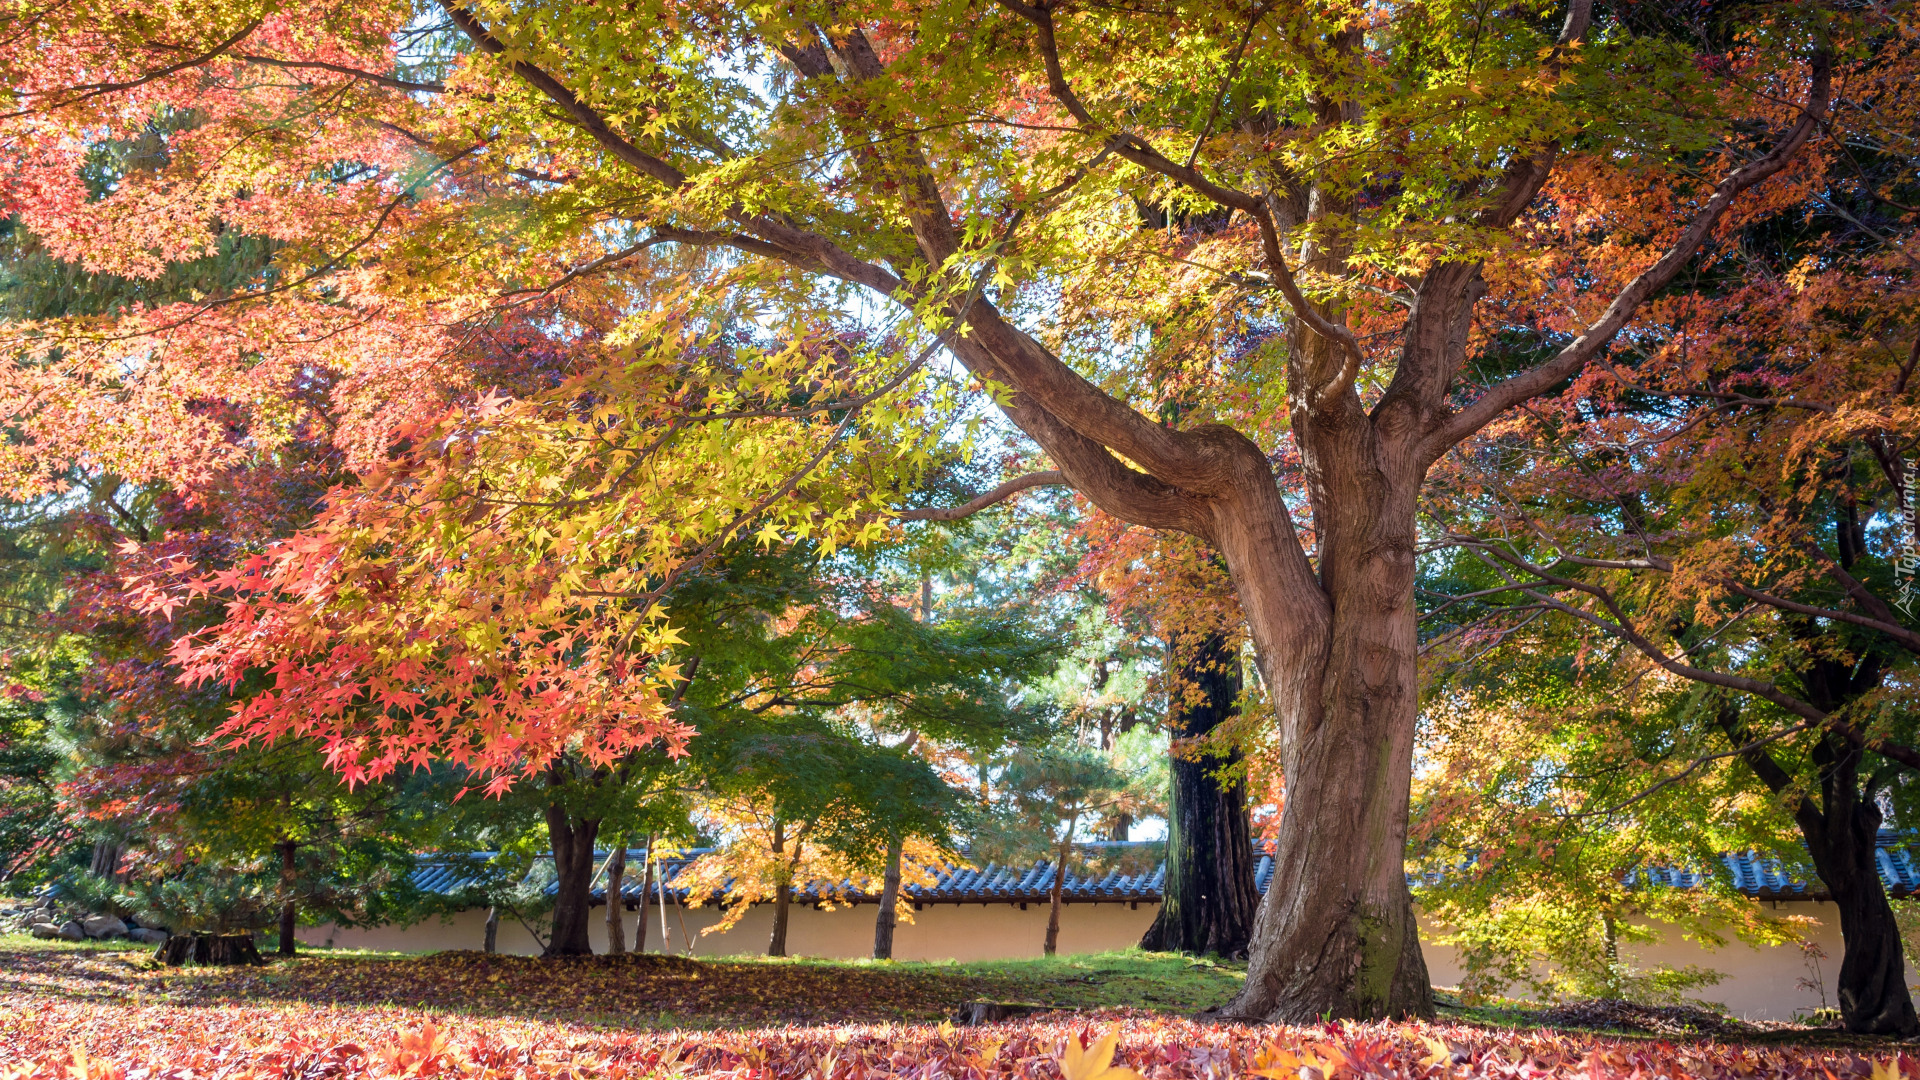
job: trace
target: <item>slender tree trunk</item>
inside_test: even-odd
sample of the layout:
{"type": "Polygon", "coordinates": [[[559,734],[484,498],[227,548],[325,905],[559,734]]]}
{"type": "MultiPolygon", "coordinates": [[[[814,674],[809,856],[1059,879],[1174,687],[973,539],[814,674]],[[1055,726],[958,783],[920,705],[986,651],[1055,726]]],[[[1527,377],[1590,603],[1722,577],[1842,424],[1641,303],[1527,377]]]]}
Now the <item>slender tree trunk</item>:
{"type": "Polygon", "coordinates": [[[650,833],[647,838],[643,859],[642,877],[638,895],[633,951],[644,955],[647,948],[648,926],[646,911],[652,886],[653,867],[652,862],[654,839],[650,833]]]}
{"type": "Polygon", "coordinates": [[[897,916],[897,904],[902,875],[903,839],[896,836],[890,843],[876,918],[873,958],[879,960],[892,960],[897,916]]]}
{"type": "MultiPolygon", "coordinates": [[[[657,876],[659,912],[661,936],[661,949],[663,953],[672,953],[667,915],[669,903],[666,871],[664,865],[659,868],[657,876]]],[[[683,939],[685,934],[683,927],[683,939]]],[[[690,941],[688,945],[690,951],[690,941]]]]}
{"type": "Polygon", "coordinates": [[[623,917],[624,905],[625,838],[621,838],[609,857],[606,890],[606,910],[605,919],[608,937],[608,955],[623,955],[626,951],[625,935],[623,917]]]}
{"type": "Polygon", "coordinates": [[[787,937],[792,887],[792,875],[785,869],[789,864],[777,858],[785,853],[784,822],[776,819],[773,826],[772,851],[776,858],[777,869],[773,900],[774,910],[767,955],[774,957],[783,957],[787,955],[787,937]]]}
{"type": "Polygon", "coordinates": [[[497,954],[497,940],[499,924],[499,909],[497,905],[489,907],[484,929],[483,950],[486,954],[497,954]]]}
{"type": "MultiPolygon", "coordinates": [[[[1234,956],[1246,954],[1260,899],[1255,887],[1255,865],[1244,784],[1237,778],[1223,782],[1218,773],[1239,763],[1239,756],[1193,758],[1176,752],[1171,759],[1166,868],[1161,911],[1139,944],[1146,950],[1234,956]]],[[[1201,738],[1235,715],[1241,687],[1239,659],[1223,636],[1215,634],[1196,644],[1192,655],[1180,658],[1180,680],[1197,693],[1177,694],[1169,704],[1169,725],[1175,740],[1201,738]]]]}
{"type": "Polygon", "coordinates": [[[545,810],[557,874],[557,885],[552,915],[553,923],[552,934],[543,956],[592,955],[589,932],[590,889],[595,870],[594,853],[599,820],[572,818],[563,806],[550,803],[545,810]]]}
{"type": "Polygon", "coordinates": [[[1056,955],[1057,950],[1063,900],[1064,879],[1073,835],[1077,825],[1077,814],[1070,822],[1056,853],[1056,862],[1050,890],[1050,902],[1049,919],[1043,946],[1043,955],[1050,957],[1056,955]]]}
{"type": "Polygon", "coordinates": [[[295,934],[297,919],[295,888],[297,883],[295,858],[297,845],[288,840],[278,845],[281,861],[282,906],[280,915],[278,953],[283,956],[296,956],[296,939],[295,934]]]}

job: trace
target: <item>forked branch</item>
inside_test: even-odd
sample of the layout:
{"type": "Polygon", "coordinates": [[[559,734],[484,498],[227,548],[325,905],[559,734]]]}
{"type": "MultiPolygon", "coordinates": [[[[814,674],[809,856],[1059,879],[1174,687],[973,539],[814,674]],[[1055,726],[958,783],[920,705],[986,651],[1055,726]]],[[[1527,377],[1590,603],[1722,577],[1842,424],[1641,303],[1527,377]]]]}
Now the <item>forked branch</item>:
{"type": "Polygon", "coordinates": [[[1433,461],[1511,408],[1541,394],[1580,371],[1619,332],[1646,299],[1669,283],[1702,246],[1738,195],[1785,168],[1818,129],[1827,112],[1831,91],[1831,56],[1823,48],[1810,60],[1810,98],[1789,130],[1767,154],[1735,170],[1718,184],[1707,204],[1660,259],[1634,279],[1617,295],[1604,314],[1552,359],[1539,366],[1495,384],[1465,408],[1446,418],[1432,430],[1423,446],[1425,460],[1433,461]]]}

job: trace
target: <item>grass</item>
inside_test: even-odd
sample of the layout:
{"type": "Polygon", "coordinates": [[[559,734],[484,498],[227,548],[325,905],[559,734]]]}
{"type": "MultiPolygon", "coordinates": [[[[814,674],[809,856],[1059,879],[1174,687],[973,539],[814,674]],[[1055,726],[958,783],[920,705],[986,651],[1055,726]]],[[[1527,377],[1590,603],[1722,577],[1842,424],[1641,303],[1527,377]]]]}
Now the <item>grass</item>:
{"type": "Polygon", "coordinates": [[[69,941],[64,939],[38,939],[22,935],[0,937],[0,952],[93,953],[153,952],[156,946],[131,941],[126,939],[69,941]]]}
{"type": "Polygon", "coordinates": [[[1192,1012],[1223,1003],[1237,993],[1245,979],[1245,964],[1126,949],[1122,951],[1048,958],[973,962],[942,966],[1007,988],[1006,1000],[1021,1000],[1067,1008],[1138,1007],[1159,1011],[1192,1012]]]}

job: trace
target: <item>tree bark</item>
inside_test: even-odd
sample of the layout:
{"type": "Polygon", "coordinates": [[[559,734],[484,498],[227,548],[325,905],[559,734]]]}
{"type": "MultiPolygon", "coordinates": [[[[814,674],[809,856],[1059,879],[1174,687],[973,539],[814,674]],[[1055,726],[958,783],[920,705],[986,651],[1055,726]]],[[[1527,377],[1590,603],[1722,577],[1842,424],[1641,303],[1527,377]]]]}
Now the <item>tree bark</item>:
{"type": "Polygon", "coordinates": [[[627,952],[623,919],[624,903],[623,889],[625,864],[625,839],[621,838],[609,856],[606,889],[606,910],[605,919],[608,937],[608,955],[623,955],[627,952]]]}
{"type": "Polygon", "coordinates": [[[488,912],[484,928],[483,951],[487,954],[495,954],[497,950],[497,937],[499,925],[499,910],[497,906],[490,906],[488,912]]]}
{"type": "MultiPolygon", "coordinates": [[[[1820,782],[1820,803],[1803,794],[1794,808],[1795,818],[1818,875],[1838,911],[1844,948],[1836,990],[1844,1028],[1856,1034],[1911,1036],[1920,1032],[1920,1023],[1906,983],[1903,943],[1877,867],[1877,842],[1883,815],[1873,789],[1863,791],[1860,774],[1863,751],[1836,734],[1824,733],[1810,754],[1820,782]]],[[[1812,661],[1800,680],[1817,706],[1830,711],[1880,679],[1874,662],[1850,665],[1825,657],[1812,661]]],[[[1785,792],[1795,785],[1794,777],[1763,747],[1744,751],[1742,758],[1770,791],[1785,792]]],[[[1731,701],[1722,706],[1718,722],[1734,747],[1748,746],[1753,741],[1731,701]]]]}
{"type": "Polygon", "coordinates": [[[252,934],[228,935],[213,935],[193,933],[172,936],[157,948],[155,957],[162,965],[177,966],[188,963],[219,965],[259,964],[263,962],[252,934]]]}
{"type": "Polygon", "coordinates": [[[117,838],[105,837],[95,841],[92,850],[90,862],[90,872],[96,876],[115,881],[121,880],[120,865],[126,849],[125,844],[117,838]]]}
{"type": "Polygon", "coordinates": [[[1049,893],[1050,903],[1049,918],[1043,946],[1043,955],[1050,957],[1056,955],[1063,902],[1064,879],[1072,841],[1077,822],[1077,815],[1069,824],[1057,850],[1053,877],[1049,893]]]}
{"type": "Polygon", "coordinates": [[[1841,835],[1829,838],[1814,860],[1838,910],[1845,950],[1837,979],[1837,993],[1843,1024],[1848,1031],[1860,1034],[1911,1036],[1920,1031],[1920,1026],[1906,981],[1902,939],[1878,873],[1874,836],[1879,822],[1868,827],[1866,818],[1879,818],[1877,808],[1869,814],[1856,813],[1852,822],[1835,831],[1841,835]]]}
{"type": "Polygon", "coordinates": [[[633,949],[635,953],[644,954],[647,948],[648,928],[646,909],[652,887],[653,866],[652,861],[654,840],[651,834],[647,838],[643,859],[642,877],[638,895],[639,899],[637,905],[633,949]]]}
{"type": "Polygon", "coordinates": [[[1858,773],[1860,750],[1844,744],[1837,736],[1828,736],[1816,750],[1815,761],[1821,768],[1823,806],[1818,812],[1805,800],[1796,816],[1816,870],[1838,910],[1844,949],[1836,986],[1843,1027],[1856,1034],[1911,1036],[1920,1032],[1920,1025],[1906,981],[1902,938],[1877,868],[1877,840],[1883,817],[1877,799],[1861,794],[1858,773]]]}
{"type": "MultiPolygon", "coordinates": [[[[792,874],[785,869],[789,864],[776,858],[776,877],[773,900],[774,910],[767,955],[774,957],[783,957],[787,955],[787,937],[792,887],[792,874]]],[[[776,857],[783,855],[785,850],[784,822],[776,819],[773,826],[772,851],[776,857]]]]}
{"type": "Polygon", "coordinates": [[[879,903],[879,910],[876,916],[873,959],[890,961],[893,957],[894,938],[897,920],[897,905],[902,874],[903,840],[897,836],[890,842],[879,903]]]}
{"type": "MultiPolygon", "coordinates": [[[[1141,949],[1234,957],[1246,954],[1259,902],[1255,881],[1255,865],[1244,783],[1237,778],[1222,782],[1218,772],[1240,763],[1238,751],[1224,758],[1191,758],[1176,752],[1171,759],[1166,866],[1161,912],[1140,942],[1141,949]]],[[[1169,708],[1169,726],[1175,740],[1201,738],[1235,716],[1242,685],[1239,660],[1223,635],[1213,635],[1198,643],[1192,656],[1181,659],[1179,681],[1200,692],[1173,695],[1169,708]]]]}
{"type": "Polygon", "coordinates": [[[282,906],[279,921],[278,955],[296,956],[296,932],[297,914],[295,892],[296,882],[296,846],[291,840],[278,845],[281,861],[282,906]]]}
{"type": "Polygon", "coordinates": [[[545,811],[557,873],[552,935],[543,953],[547,957],[592,955],[589,935],[590,889],[595,870],[594,853],[599,821],[571,817],[563,806],[549,803],[545,811]]]}

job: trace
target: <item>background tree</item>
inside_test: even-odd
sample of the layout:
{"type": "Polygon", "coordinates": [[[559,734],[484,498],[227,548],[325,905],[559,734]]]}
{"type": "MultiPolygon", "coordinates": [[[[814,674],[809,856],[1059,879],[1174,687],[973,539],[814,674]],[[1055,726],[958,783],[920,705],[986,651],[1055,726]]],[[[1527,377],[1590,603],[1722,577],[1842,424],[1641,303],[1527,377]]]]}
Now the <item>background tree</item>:
{"type": "MultiPolygon", "coordinates": [[[[1841,100],[1830,122],[1839,140],[1819,146],[1802,170],[1655,302],[1636,345],[1511,424],[1478,460],[1466,461],[1432,506],[1442,542],[1464,553],[1456,579],[1434,603],[1491,643],[1542,614],[1581,629],[1584,651],[1628,650],[1662,679],[1697,685],[1685,708],[1667,711],[1674,777],[1696,777],[1680,756],[1733,758],[1791,819],[1838,911],[1847,949],[1838,978],[1841,1013],[1850,1031],[1896,1033],[1917,1031],[1896,925],[1877,870],[1878,835],[1889,813],[1904,821],[1916,764],[1910,674],[1920,642],[1897,600],[1904,586],[1897,563],[1913,543],[1912,490],[1903,462],[1913,449],[1916,264],[1910,252],[1916,184],[1911,103],[1870,93],[1841,100]]],[[[1863,89],[1903,75],[1915,54],[1904,45],[1860,72],[1863,89]]],[[[1520,353],[1552,345],[1516,328],[1506,347],[1520,353]]]]}
{"type": "Polygon", "coordinates": [[[1752,783],[1735,755],[1715,754],[1715,734],[1680,719],[1700,706],[1700,693],[1631,656],[1584,650],[1571,627],[1536,621],[1489,652],[1482,641],[1445,641],[1428,654],[1436,672],[1425,706],[1421,755],[1428,766],[1417,775],[1412,853],[1423,913],[1443,932],[1437,942],[1457,947],[1466,972],[1460,988],[1472,999],[1499,995],[1518,984],[1540,997],[1610,998],[1666,1005],[1718,983],[1720,974],[1699,966],[1671,967],[1635,959],[1635,948],[1677,934],[1713,949],[1733,939],[1774,946],[1796,940],[1812,920],[1772,915],[1739,892],[1721,857],[1726,851],[1753,852],[1796,864],[1804,858],[1789,816],[1752,783]]]}
{"type": "MultiPolygon", "coordinates": [[[[858,565],[809,545],[757,551],[743,546],[712,559],[677,595],[672,610],[683,629],[686,683],[676,691],[679,713],[702,734],[689,743],[689,769],[727,845],[703,872],[717,884],[736,875],[742,900],[771,899],[775,910],[770,955],[784,955],[790,889],[812,849],[830,865],[852,866],[888,882],[912,846],[922,866],[951,843],[963,820],[962,798],[936,765],[944,749],[977,757],[1042,724],[1045,718],[1010,695],[1010,686],[1051,669],[1058,651],[1018,607],[950,611],[937,618],[919,617],[876,590],[858,565]]],[[[883,904],[877,939],[899,903],[897,884],[883,904]]]]}
{"type": "Polygon", "coordinates": [[[1049,918],[1043,945],[1043,955],[1052,956],[1057,952],[1064,883],[1080,825],[1097,815],[1122,810],[1136,811],[1152,803],[1153,793],[1142,790],[1139,776],[1118,768],[1109,754],[1080,745],[1066,744],[1023,750],[1013,756],[1002,780],[1008,803],[1019,824],[1032,831],[1051,852],[1052,871],[1049,889],[1049,918]]]}

